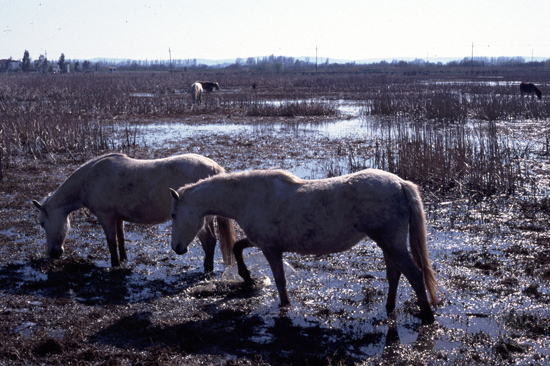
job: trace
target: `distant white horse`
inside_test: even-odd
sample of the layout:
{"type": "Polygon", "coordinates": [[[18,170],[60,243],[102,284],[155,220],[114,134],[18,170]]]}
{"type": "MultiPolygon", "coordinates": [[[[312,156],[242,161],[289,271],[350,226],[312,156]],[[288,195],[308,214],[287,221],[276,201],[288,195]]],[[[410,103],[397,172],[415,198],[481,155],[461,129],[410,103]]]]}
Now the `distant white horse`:
{"type": "MultiPolygon", "coordinates": [[[[58,258],[62,255],[65,238],[70,227],[69,213],[85,206],[97,217],[106,235],[111,257],[111,263],[114,268],[127,259],[124,243],[124,221],[142,224],[156,224],[169,220],[171,199],[169,188],[184,185],[214,175],[223,173],[224,169],[211,159],[195,154],[186,154],[162,159],[146,160],[133,159],[123,154],[108,154],[89,161],[74,171],[56,191],[39,202],[34,199],[33,204],[40,210],[39,222],[46,232],[48,252],[52,258],[58,258]]],[[[211,272],[213,268],[214,253],[216,242],[214,231],[213,216],[206,216],[202,221],[197,234],[205,252],[204,266],[205,272],[211,272]]],[[[226,263],[231,263],[231,253],[235,238],[232,220],[217,217],[222,251],[226,263]]]]}
{"type": "Polygon", "coordinates": [[[306,181],[280,170],[266,170],[217,175],[172,191],[173,200],[171,212],[173,220],[172,247],[176,253],[185,253],[189,244],[200,229],[205,216],[214,215],[235,219],[248,237],[234,244],[234,252],[238,265],[239,273],[246,283],[251,283],[250,274],[243,260],[242,251],[245,247],[255,246],[261,249],[271,267],[282,306],[289,304],[282,258],[282,252],[319,255],[348,250],[366,236],[371,237],[384,252],[389,288],[386,310],[390,315],[395,308],[397,288],[401,274],[405,275],[416,293],[423,323],[433,323],[434,317],[426,294],[428,290],[433,307],[437,304],[436,291],[438,287],[431,265],[426,242],[425,217],[422,202],[417,188],[414,184],[389,173],[377,170],[365,170],[352,174],[334,178],[306,181]],[[407,238],[409,234],[411,255],[407,249],[407,238]]]}
{"type": "Polygon", "coordinates": [[[191,85],[190,90],[191,95],[193,102],[193,104],[201,104],[203,89],[202,85],[200,82],[196,82],[191,85]]]}

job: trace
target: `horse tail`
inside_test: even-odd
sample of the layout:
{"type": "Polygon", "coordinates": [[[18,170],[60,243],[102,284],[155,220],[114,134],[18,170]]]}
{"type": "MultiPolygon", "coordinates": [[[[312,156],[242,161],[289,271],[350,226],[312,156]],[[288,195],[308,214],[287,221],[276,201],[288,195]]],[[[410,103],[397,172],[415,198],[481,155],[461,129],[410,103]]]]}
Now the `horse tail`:
{"type": "Polygon", "coordinates": [[[417,186],[411,182],[405,181],[402,185],[404,191],[407,197],[411,209],[411,213],[409,221],[409,238],[411,253],[415,262],[419,267],[423,274],[424,283],[429,296],[431,305],[437,308],[437,293],[440,289],[434,274],[429,256],[427,245],[426,219],[422,201],[417,186]]]}
{"type": "Polygon", "coordinates": [[[217,216],[217,223],[218,231],[220,239],[220,246],[222,254],[224,264],[228,265],[232,264],[233,260],[233,247],[236,241],[236,237],[233,222],[232,220],[224,217],[217,216]]]}

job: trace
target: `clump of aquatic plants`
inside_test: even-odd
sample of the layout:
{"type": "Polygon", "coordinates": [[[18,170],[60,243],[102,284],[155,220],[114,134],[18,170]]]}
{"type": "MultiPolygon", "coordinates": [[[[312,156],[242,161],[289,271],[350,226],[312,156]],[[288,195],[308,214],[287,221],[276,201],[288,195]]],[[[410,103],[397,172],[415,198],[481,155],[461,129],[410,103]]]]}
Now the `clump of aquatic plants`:
{"type": "Polygon", "coordinates": [[[417,121],[456,122],[464,122],[468,119],[491,121],[510,119],[542,119],[550,117],[550,104],[544,99],[540,101],[527,97],[521,97],[516,82],[506,86],[480,86],[474,83],[470,85],[445,83],[444,86],[427,81],[421,84],[407,84],[391,85],[380,89],[377,93],[372,93],[368,98],[370,102],[364,112],[364,115],[402,117],[417,121]]]}
{"type": "Polygon", "coordinates": [[[348,170],[353,171],[371,167],[389,171],[430,189],[430,191],[445,195],[452,192],[458,192],[462,195],[477,195],[514,194],[518,188],[525,184],[528,178],[523,171],[519,157],[524,152],[505,138],[497,134],[496,127],[493,123],[475,126],[460,124],[441,126],[429,123],[404,123],[391,119],[381,123],[373,122],[370,127],[378,130],[381,137],[376,139],[373,146],[363,151],[351,149],[348,170]]]}
{"type": "Polygon", "coordinates": [[[522,331],[526,331],[536,335],[545,336],[550,335],[550,318],[542,316],[534,312],[524,311],[517,311],[513,310],[505,315],[504,320],[507,325],[518,330],[522,331]]]}
{"type": "Polygon", "coordinates": [[[421,94],[409,93],[400,93],[395,95],[388,91],[374,96],[370,110],[367,114],[381,116],[396,116],[408,118],[415,121],[436,120],[440,122],[464,122],[467,116],[467,110],[464,104],[462,104],[460,96],[456,94],[447,92],[438,92],[421,94]]]}
{"type": "Polygon", "coordinates": [[[260,117],[275,116],[291,117],[302,116],[333,116],[338,114],[338,110],[333,104],[313,101],[299,101],[295,102],[270,103],[264,102],[253,103],[248,109],[247,116],[262,116],[260,117]]]}

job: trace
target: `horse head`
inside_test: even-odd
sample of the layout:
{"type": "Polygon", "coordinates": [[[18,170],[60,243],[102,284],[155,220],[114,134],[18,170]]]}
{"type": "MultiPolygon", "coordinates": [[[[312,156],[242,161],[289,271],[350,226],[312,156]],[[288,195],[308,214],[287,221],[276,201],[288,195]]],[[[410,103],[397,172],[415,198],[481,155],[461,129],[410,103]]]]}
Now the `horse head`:
{"type": "Polygon", "coordinates": [[[204,217],[194,210],[192,206],[186,204],[183,198],[183,194],[180,195],[176,190],[169,188],[173,198],[171,206],[172,228],[172,236],[171,245],[173,250],[178,254],[184,254],[188,252],[188,247],[192,241],[204,224],[204,217]]]}
{"type": "Polygon", "coordinates": [[[69,217],[59,210],[47,210],[48,197],[41,203],[35,200],[31,202],[40,210],[39,218],[39,222],[46,232],[47,246],[48,253],[51,258],[56,259],[60,258],[63,252],[63,244],[70,227],[69,217]]]}

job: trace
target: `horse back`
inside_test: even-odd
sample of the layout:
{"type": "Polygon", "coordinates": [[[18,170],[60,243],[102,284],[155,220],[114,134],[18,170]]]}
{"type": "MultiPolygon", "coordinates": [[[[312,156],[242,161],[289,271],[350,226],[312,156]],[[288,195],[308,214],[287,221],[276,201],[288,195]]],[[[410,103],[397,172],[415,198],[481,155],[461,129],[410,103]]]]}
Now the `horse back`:
{"type": "Polygon", "coordinates": [[[223,172],[223,168],[210,159],[194,154],[186,154],[168,158],[143,160],[130,158],[125,155],[119,154],[117,155],[110,155],[96,161],[88,172],[85,181],[90,184],[82,187],[82,193],[85,206],[91,209],[97,216],[99,212],[105,212],[131,222],[143,223],[164,222],[169,218],[169,211],[171,200],[169,188],[177,188],[186,184],[223,172]]]}
{"type": "Polygon", "coordinates": [[[247,192],[254,204],[250,206],[247,216],[241,226],[249,224],[259,230],[251,229],[245,231],[252,241],[259,242],[279,241],[284,238],[281,244],[285,250],[305,254],[324,254],[347,250],[367,235],[375,240],[397,229],[407,230],[411,211],[402,184],[403,180],[394,175],[376,170],[367,170],[352,174],[334,178],[300,182],[287,179],[272,179],[269,186],[262,187],[261,183],[251,185],[247,192]],[[256,189],[262,192],[254,197],[256,189]],[[266,227],[258,223],[270,223],[266,227]]]}

